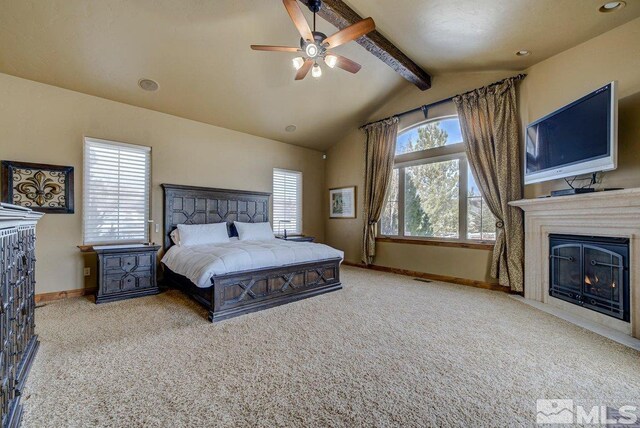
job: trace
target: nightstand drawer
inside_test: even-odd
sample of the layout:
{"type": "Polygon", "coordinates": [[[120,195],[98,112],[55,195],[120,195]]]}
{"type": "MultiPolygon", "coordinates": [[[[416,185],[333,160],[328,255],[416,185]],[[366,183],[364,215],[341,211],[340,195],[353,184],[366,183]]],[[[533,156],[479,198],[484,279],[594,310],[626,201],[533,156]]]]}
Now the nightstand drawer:
{"type": "Polygon", "coordinates": [[[122,255],[112,255],[104,257],[104,267],[106,271],[112,271],[116,270],[128,272],[142,268],[150,268],[154,262],[155,252],[146,252],[146,253],[122,255]]]}
{"type": "Polygon", "coordinates": [[[103,293],[108,294],[147,288],[152,287],[153,283],[151,275],[152,275],[151,269],[140,271],[136,270],[135,274],[106,274],[104,278],[104,286],[103,293]]]}

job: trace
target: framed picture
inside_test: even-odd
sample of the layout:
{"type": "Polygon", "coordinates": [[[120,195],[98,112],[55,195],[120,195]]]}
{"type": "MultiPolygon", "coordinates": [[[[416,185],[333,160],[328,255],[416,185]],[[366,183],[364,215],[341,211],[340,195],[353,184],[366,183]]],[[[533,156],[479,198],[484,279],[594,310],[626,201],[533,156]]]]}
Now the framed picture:
{"type": "Polygon", "coordinates": [[[352,186],[348,187],[330,189],[330,218],[356,218],[356,186],[352,186]]]}
{"type": "Polygon", "coordinates": [[[30,208],[36,211],[47,213],[74,213],[74,168],[70,166],[65,166],[7,161],[2,161],[0,166],[1,174],[1,193],[3,202],[30,208]]]}

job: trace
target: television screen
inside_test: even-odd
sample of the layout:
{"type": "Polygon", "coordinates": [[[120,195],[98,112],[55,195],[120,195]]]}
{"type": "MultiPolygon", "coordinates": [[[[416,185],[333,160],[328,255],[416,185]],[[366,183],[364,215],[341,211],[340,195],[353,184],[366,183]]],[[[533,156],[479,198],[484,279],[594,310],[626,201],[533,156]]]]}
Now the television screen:
{"type": "Polygon", "coordinates": [[[615,168],[614,144],[615,139],[614,126],[614,108],[613,85],[609,84],[541,119],[529,125],[526,132],[526,167],[525,182],[534,182],[609,169],[615,168]]]}

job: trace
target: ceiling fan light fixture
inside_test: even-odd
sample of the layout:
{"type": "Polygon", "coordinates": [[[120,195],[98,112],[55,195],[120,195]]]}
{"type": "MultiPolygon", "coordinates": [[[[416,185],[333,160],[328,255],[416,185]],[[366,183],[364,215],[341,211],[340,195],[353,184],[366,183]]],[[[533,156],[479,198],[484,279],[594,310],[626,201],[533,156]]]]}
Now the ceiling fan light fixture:
{"type": "Polygon", "coordinates": [[[295,59],[294,57],[292,61],[294,69],[298,70],[302,67],[304,63],[304,59],[301,57],[296,57],[295,59]]]}
{"type": "Polygon", "coordinates": [[[316,78],[320,78],[322,75],[322,70],[320,66],[316,63],[313,67],[312,70],[312,77],[316,78]]]}
{"type": "Polygon", "coordinates": [[[310,43],[306,45],[305,50],[306,55],[311,58],[315,58],[318,54],[319,53],[319,49],[317,45],[313,43],[310,43]]]}
{"type": "Polygon", "coordinates": [[[294,78],[295,81],[303,80],[310,72],[314,78],[322,77],[322,70],[318,63],[324,61],[327,66],[331,68],[337,67],[348,72],[355,74],[361,69],[361,65],[343,56],[327,54],[329,50],[356,40],[366,34],[375,30],[375,24],[372,18],[365,18],[343,28],[328,37],[316,29],[316,16],[322,7],[322,0],[300,0],[309,7],[313,15],[313,28],[309,25],[299,5],[297,0],[281,0],[300,36],[299,47],[264,45],[250,45],[251,49],[258,51],[289,52],[299,53],[300,57],[292,58],[292,64],[297,71],[294,78]]]}
{"type": "Polygon", "coordinates": [[[333,68],[336,66],[338,58],[334,55],[329,54],[325,56],[324,60],[328,67],[333,68]]]}

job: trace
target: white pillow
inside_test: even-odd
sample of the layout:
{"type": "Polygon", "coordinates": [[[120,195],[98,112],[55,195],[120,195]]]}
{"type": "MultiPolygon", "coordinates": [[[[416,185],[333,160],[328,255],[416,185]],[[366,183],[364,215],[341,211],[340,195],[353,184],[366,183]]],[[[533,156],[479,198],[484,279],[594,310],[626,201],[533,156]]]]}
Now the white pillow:
{"type": "Polygon", "coordinates": [[[239,240],[243,241],[248,240],[268,240],[275,239],[275,237],[269,222],[255,223],[244,223],[235,221],[234,224],[237,230],[238,234],[239,240]]]}
{"type": "Polygon", "coordinates": [[[221,223],[203,224],[193,225],[179,224],[178,227],[179,240],[180,246],[188,246],[223,243],[229,242],[229,239],[226,222],[221,223]]]}

